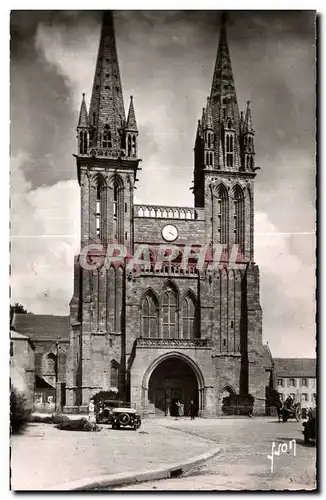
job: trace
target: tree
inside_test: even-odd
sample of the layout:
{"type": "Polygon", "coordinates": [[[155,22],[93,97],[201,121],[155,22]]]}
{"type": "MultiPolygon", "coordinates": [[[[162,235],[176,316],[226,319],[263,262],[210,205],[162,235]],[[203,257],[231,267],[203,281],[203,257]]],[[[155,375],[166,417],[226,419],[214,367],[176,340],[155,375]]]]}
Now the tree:
{"type": "Polygon", "coordinates": [[[22,304],[18,302],[17,301],[14,305],[10,304],[10,313],[12,314],[13,312],[21,314],[27,314],[28,312],[22,304]]]}

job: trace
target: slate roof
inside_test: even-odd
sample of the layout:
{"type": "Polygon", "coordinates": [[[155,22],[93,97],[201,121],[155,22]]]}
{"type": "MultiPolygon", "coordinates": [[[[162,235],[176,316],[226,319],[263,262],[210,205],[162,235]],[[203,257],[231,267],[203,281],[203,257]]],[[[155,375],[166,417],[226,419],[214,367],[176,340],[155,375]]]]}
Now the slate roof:
{"type": "Polygon", "coordinates": [[[55,341],[58,339],[69,339],[70,325],[70,317],[68,316],[40,315],[34,314],[15,314],[13,320],[12,328],[16,331],[28,336],[32,341],[43,340],[55,341]]]}
{"type": "Polygon", "coordinates": [[[276,376],[280,377],[316,377],[316,359],[312,358],[274,358],[276,376]]]}
{"type": "Polygon", "coordinates": [[[273,367],[273,360],[272,355],[269,348],[268,344],[264,344],[266,345],[263,345],[264,351],[264,365],[265,369],[272,369],[273,367]]]}
{"type": "Polygon", "coordinates": [[[27,341],[31,346],[34,350],[34,345],[29,337],[18,332],[12,329],[10,329],[10,339],[13,340],[20,340],[27,341]]]}

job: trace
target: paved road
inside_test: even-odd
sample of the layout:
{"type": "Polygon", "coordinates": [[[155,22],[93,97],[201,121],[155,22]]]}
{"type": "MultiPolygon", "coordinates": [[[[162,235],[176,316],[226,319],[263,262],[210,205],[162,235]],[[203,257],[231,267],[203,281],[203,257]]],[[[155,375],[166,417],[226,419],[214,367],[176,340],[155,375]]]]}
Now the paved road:
{"type": "Polygon", "coordinates": [[[177,432],[157,424],[155,420],[145,420],[137,432],[128,428],[114,431],[110,426],[102,426],[101,432],[94,433],[58,430],[52,424],[33,423],[28,426],[25,434],[12,436],[11,441],[11,485],[13,490],[43,490],[49,488],[59,488],[72,481],[90,478],[90,483],[94,477],[104,474],[112,474],[124,472],[146,471],[150,469],[160,468],[174,464],[177,458],[185,461],[202,454],[214,448],[215,444],[199,437],[194,439],[191,448],[184,447],[184,433],[177,432]]]}
{"type": "Polygon", "coordinates": [[[274,418],[263,418],[243,419],[239,418],[214,420],[198,419],[191,421],[184,419],[179,421],[163,419],[156,423],[163,426],[181,430],[185,437],[185,445],[191,448],[193,436],[198,436],[210,439],[222,447],[222,452],[211,460],[178,478],[144,483],[115,489],[126,490],[233,490],[258,490],[315,489],[316,453],[316,447],[304,445],[301,432],[302,425],[296,422],[278,423],[274,418]],[[291,439],[296,439],[296,457],[292,449],[278,456],[274,456],[273,473],[271,471],[271,460],[266,457],[271,454],[273,440],[278,451],[279,444],[288,443],[291,439]]]}

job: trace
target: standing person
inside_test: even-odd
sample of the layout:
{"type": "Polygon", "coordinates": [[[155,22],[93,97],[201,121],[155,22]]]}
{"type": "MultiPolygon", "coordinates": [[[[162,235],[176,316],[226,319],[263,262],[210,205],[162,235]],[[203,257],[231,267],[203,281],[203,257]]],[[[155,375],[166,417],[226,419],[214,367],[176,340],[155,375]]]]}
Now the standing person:
{"type": "Polygon", "coordinates": [[[180,415],[180,409],[181,405],[178,399],[176,402],[176,419],[177,421],[180,415]]]}
{"type": "Polygon", "coordinates": [[[89,422],[92,423],[96,423],[95,409],[94,400],[92,399],[91,398],[88,409],[89,411],[89,422]]]}
{"type": "Polygon", "coordinates": [[[191,400],[189,404],[189,414],[191,418],[191,420],[194,420],[195,418],[195,405],[193,400],[191,400]]]}

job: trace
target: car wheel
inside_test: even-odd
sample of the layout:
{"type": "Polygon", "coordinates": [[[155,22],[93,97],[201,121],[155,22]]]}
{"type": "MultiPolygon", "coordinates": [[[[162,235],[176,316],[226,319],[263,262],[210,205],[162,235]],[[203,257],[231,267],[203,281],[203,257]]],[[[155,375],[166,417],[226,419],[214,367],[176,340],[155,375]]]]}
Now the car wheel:
{"type": "Polygon", "coordinates": [[[126,413],[122,413],[119,417],[119,422],[122,426],[126,426],[126,425],[130,424],[130,420],[131,420],[129,415],[126,413]]]}

